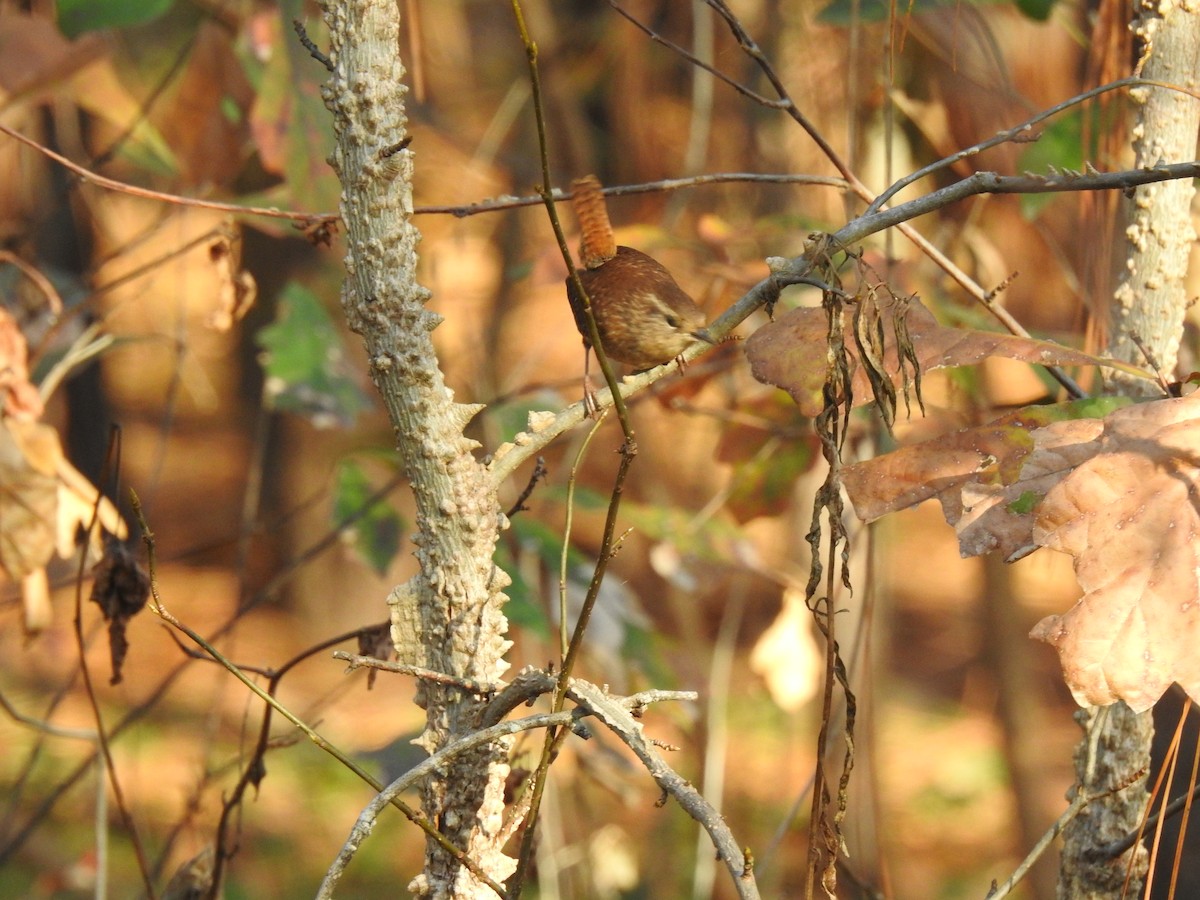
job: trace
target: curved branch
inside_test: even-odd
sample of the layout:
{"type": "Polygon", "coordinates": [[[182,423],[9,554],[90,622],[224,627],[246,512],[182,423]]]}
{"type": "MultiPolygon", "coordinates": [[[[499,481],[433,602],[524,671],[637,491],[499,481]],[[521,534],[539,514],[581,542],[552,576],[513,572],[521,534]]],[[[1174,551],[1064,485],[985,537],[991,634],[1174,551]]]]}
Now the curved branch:
{"type": "MultiPolygon", "coordinates": [[[[499,722],[472,733],[448,745],[383,788],[359,816],[340,852],[328,871],[317,894],[318,900],[332,897],[334,888],[363,841],[369,836],[381,811],[404,791],[414,787],[424,778],[440,770],[450,759],[474,748],[526,730],[572,725],[585,716],[594,715],[625,739],[625,732],[640,734],[641,726],[633,720],[630,710],[639,710],[651,703],[669,700],[696,700],[695,692],[649,690],[625,697],[609,697],[592,685],[572,678],[568,696],[580,705],[575,710],[538,714],[511,721],[499,722]],[[619,722],[619,727],[614,727],[609,721],[619,722]],[[623,715],[632,728],[621,719],[623,715]]],[[[523,700],[554,689],[557,679],[539,670],[530,669],[521,673],[514,685],[524,678],[534,692],[523,700]]],[[[685,808],[689,810],[697,804],[689,797],[685,808]]],[[[646,746],[645,751],[655,756],[646,746]]]]}
{"type": "Polygon", "coordinates": [[[753,859],[737,843],[723,818],[694,787],[671,768],[650,745],[643,733],[643,729],[620,698],[611,697],[593,685],[573,680],[570,695],[614,733],[632,750],[666,794],[670,794],[708,833],[721,859],[729,871],[738,896],[750,900],[759,896],[753,873],[753,859]]]}
{"type": "Polygon", "coordinates": [[[317,900],[329,900],[342,874],[365,839],[369,836],[382,809],[392,803],[403,791],[415,786],[423,778],[438,771],[450,759],[476,747],[480,747],[524,730],[568,724],[580,714],[576,711],[565,711],[558,713],[540,714],[517,720],[504,722],[473,733],[445,747],[382,789],[359,816],[340,852],[330,867],[316,895],[317,900]]]}

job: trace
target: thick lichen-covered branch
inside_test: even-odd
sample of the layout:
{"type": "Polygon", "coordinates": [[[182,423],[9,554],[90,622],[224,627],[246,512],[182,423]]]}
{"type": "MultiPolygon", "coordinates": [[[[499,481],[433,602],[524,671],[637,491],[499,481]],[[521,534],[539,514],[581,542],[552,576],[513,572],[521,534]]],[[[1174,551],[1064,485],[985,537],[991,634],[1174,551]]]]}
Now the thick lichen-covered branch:
{"type": "MultiPolygon", "coordinates": [[[[492,562],[496,541],[505,521],[492,482],[473,455],[476,446],[462,431],[479,408],[455,403],[440,370],[430,336],[441,318],[424,307],[430,293],[415,280],[419,233],[411,222],[413,153],[406,145],[404,69],[398,56],[399,19],[395,0],[326,0],[325,16],[330,32],[328,59],[332,71],[322,93],[335,122],[336,146],[330,160],[342,183],[341,214],[346,227],[347,275],[341,299],[349,325],[364,338],[371,373],[394,427],[399,455],[415,496],[417,533],[413,538],[420,573],[397,596],[402,601],[393,611],[393,635],[398,646],[420,646],[422,664],[448,675],[487,682],[497,680],[504,670],[506,622],[501,610],[508,578],[492,562]]],[[[457,759],[454,774],[427,780],[422,794],[426,815],[440,824],[444,834],[499,882],[508,876],[511,864],[498,845],[507,761],[507,744],[494,740],[457,759]]],[[[480,701],[451,686],[425,681],[419,700],[427,711],[427,727],[418,742],[432,753],[473,729],[480,701]]],[[[442,848],[429,843],[425,870],[410,887],[417,895],[433,897],[495,896],[442,848]]]]}

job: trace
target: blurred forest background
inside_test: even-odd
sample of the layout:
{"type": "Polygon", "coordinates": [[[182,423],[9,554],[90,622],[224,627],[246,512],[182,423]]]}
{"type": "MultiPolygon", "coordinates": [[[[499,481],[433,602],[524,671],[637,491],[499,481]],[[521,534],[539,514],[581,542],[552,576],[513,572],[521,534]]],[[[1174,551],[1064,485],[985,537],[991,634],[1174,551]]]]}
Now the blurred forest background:
{"type": "MultiPolygon", "coordinates": [[[[157,538],[159,592],[167,608],[242,665],[267,674],[317,644],[386,620],[385,595],[411,574],[411,507],[357,339],[340,323],[341,244],[285,218],[234,213],[112,190],[3,133],[0,142],[0,292],[29,347],[32,382],[55,384],[44,413],[72,464],[122,508],[141,553],[126,495],[136,489],[157,538]],[[120,476],[104,464],[119,427],[120,476]]],[[[813,433],[783,392],[753,381],[738,345],[728,343],[633,404],[640,449],[620,521],[627,528],[580,674],[620,690],[668,686],[701,691],[695,707],[661,705],[646,717],[649,733],[680,748],[669,761],[721,808],[739,842],[753,849],[764,896],[795,897],[802,883],[822,659],[803,600],[813,488],[824,478],[813,433]]],[[[1042,552],[1014,565],[962,559],[934,503],[853,535],[854,594],[841,597],[840,635],[860,702],[844,896],[859,882],[898,899],[984,897],[1063,810],[1077,728],[1053,649],[1027,640],[1029,627],[1078,596],[1068,558],[1042,552]]],[[[319,87],[326,73],[295,38],[293,18],[322,46],[320,10],[304,1],[184,0],[118,4],[0,0],[0,124],[109,179],[185,197],[310,213],[336,213],[339,186],[325,161],[333,142],[319,87]]],[[[533,202],[455,216],[487,198],[531,195],[540,175],[525,58],[508,3],[487,0],[403,2],[423,283],[446,322],[433,335],[457,400],[488,404],[471,429],[488,450],[524,428],[528,410],[556,410],[579,399],[582,351],[562,289],[565,272],[543,209],[533,202]]],[[[1117,2],[914,3],[893,20],[867,0],[736,0],[730,4],[773,62],[802,110],[872,189],[1130,69],[1127,7],[1117,2]]],[[[611,187],[711,173],[837,174],[793,121],[715,81],[602,2],[524,2],[541,58],[556,185],[591,172],[611,187]]],[[[28,585],[0,583],[0,781],[0,898],[91,896],[104,830],[110,895],[134,897],[142,889],[130,845],[87,738],[43,728],[95,730],[72,624],[81,588],[77,553],[50,565],[50,608],[32,608],[28,585]]],[[[262,704],[217,665],[190,657],[153,615],[131,621],[121,684],[111,685],[107,631],[94,605],[82,602],[86,658],[105,725],[123,788],[158,884],[212,843],[219,817],[258,730],[262,704]]],[[[730,897],[706,839],[613,741],[575,742],[553,770],[531,897],[730,897]]],[[[986,288],[1009,284],[1002,302],[1033,334],[1095,349],[1094,302],[1109,295],[1112,199],[1083,195],[975,198],[918,221],[917,227],[986,288]]],[[[767,272],[764,257],[798,255],[809,232],[836,229],[857,206],[831,186],[732,180],[609,198],[618,240],[659,258],[713,318],[767,272]]],[[[311,896],[370,792],[331,759],[277,721],[263,781],[232,814],[238,852],[227,870],[226,897],[311,896]]],[[[323,648],[280,679],[281,700],[385,779],[420,759],[408,742],[423,721],[407,677],[350,673],[323,648]]],[[[568,477],[586,428],[546,453],[547,476],[513,520],[499,561],[511,574],[512,666],[543,665],[556,654],[555,592],[568,477]]],[[[1055,118],[1038,143],[1003,145],[945,175],[1121,165],[1121,97],[1055,118]]],[[[1025,365],[996,361],[927,378],[930,418],[897,425],[902,441],[1045,396],[1052,388],[1025,365]]],[[[702,2],[627,0],[627,13],[737,80],[761,89],[762,77],[702,2]]],[[[424,838],[399,815],[385,816],[342,882],[344,897],[394,895],[421,866],[424,838]]],[[[900,291],[917,293],[942,321],[991,327],[984,314],[902,239],[869,243],[867,257],[900,291]]],[[[586,581],[621,435],[612,421],[597,434],[580,474],[570,567],[586,581]]],[[[891,440],[860,414],[851,441],[864,456],[891,440]]],[[[1053,859],[1018,889],[1021,897],[1052,897],[1053,859]]],[[[784,305],[814,303],[815,292],[793,288],[784,305]]],[[[523,470],[508,488],[512,503],[529,477],[523,470]]]]}

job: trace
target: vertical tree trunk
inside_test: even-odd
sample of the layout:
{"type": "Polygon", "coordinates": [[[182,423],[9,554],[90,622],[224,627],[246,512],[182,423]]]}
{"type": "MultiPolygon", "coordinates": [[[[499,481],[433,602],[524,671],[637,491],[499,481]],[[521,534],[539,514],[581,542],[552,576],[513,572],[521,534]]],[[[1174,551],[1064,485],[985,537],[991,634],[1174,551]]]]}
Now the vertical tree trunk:
{"type": "MultiPolygon", "coordinates": [[[[1076,788],[1087,797],[1096,797],[1066,829],[1058,892],[1059,899],[1139,897],[1147,869],[1147,853],[1140,845],[1114,859],[1097,859],[1087,851],[1136,829],[1148,797],[1145,788],[1153,729],[1150,711],[1137,716],[1122,702],[1103,710],[1091,709],[1079,713],[1086,734],[1076,753],[1076,788]]],[[[1169,380],[1173,375],[1186,303],[1184,283],[1191,246],[1195,238],[1189,209],[1194,191],[1191,180],[1182,179],[1137,188],[1128,206],[1127,249],[1124,266],[1110,309],[1108,356],[1147,365],[1139,340],[1169,380]]],[[[1196,90],[1200,67],[1200,12],[1175,0],[1139,0],[1134,25],[1144,48],[1142,74],[1146,79],[1196,90]]],[[[1195,159],[1200,121],[1200,103],[1193,96],[1160,87],[1139,87],[1130,92],[1140,108],[1133,133],[1137,167],[1195,159]]],[[[1114,391],[1142,394],[1155,390],[1152,383],[1117,375],[1110,384],[1114,391]]]]}
{"type": "MultiPolygon", "coordinates": [[[[1144,365],[1148,364],[1137,342],[1148,348],[1169,380],[1175,366],[1187,301],[1184,284],[1191,247],[1196,238],[1190,211],[1194,190],[1192,179],[1179,179],[1137,187],[1128,209],[1125,262],[1110,308],[1108,356],[1144,365]]],[[[1193,95],[1162,87],[1136,87],[1130,93],[1139,110],[1133,132],[1136,167],[1196,159],[1200,103],[1193,94],[1200,86],[1200,10],[1177,0],[1139,0],[1134,26],[1143,47],[1142,77],[1192,91],[1193,95]]],[[[1112,383],[1122,392],[1147,395],[1157,392],[1153,384],[1141,379],[1116,374],[1112,383]]]]}
{"type": "MultiPolygon", "coordinates": [[[[324,13],[330,32],[330,78],[322,92],[334,120],[336,147],[330,160],[342,184],[341,211],[346,230],[347,276],[341,298],[349,325],[364,338],[372,377],[384,400],[417,505],[415,544],[420,573],[391,594],[393,638],[404,659],[445,673],[486,682],[495,681],[504,671],[506,621],[501,610],[508,578],[491,560],[504,519],[491,480],[472,453],[476,446],[462,431],[480,407],[455,404],[437,363],[430,335],[441,318],[424,308],[430,293],[415,281],[418,233],[411,221],[413,153],[406,148],[405,86],[399,53],[399,6],[395,0],[324,0],[324,13]]],[[[508,771],[506,742],[498,741],[456,758],[450,769],[423,784],[423,812],[440,832],[498,882],[511,875],[514,862],[502,853],[503,785],[508,771]]],[[[472,730],[481,700],[453,687],[424,682],[418,702],[427,710],[426,729],[417,742],[431,753],[472,730]]],[[[408,886],[416,896],[436,898],[496,897],[436,842],[428,841],[424,872],[408,886]]]]}

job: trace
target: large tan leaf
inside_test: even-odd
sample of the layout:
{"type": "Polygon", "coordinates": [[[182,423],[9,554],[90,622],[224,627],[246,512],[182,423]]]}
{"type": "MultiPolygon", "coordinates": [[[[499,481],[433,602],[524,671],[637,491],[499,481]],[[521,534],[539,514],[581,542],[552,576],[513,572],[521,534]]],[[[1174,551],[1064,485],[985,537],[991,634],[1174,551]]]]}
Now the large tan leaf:
{"type": "Polygon", "coordinates": [[[1090,455],[1090,444],[1100,433],[1103,425],[1095,417],[1130,401],[1115,398],[1029,407],[1015,411],[985,425],[962,429],[843,468],[843,483],[858,516],[869,523],[887,514],[937,497],[948,522],[956,528],[963,557],[998,551],[1011,561],[1033,550],[1033,508],[1064,472],[1090,455]]]}
{"type": "Polygon", "coordinates": [[[956,528],[964,557],[998,549],[1010,560],[1042,546],[1071,554],[1083,596],[1068,613],[1042,620],[1032,634],[1057,648],[1066,680],[1079,703],[1101,705],[1123,700],[1136,710],[1149,709],[1173,681],[1200,701],[1200,420],[1199,395],[1117,408],[1102,419],[1071,418],[1097,410],[1099,401],[1024,409],[980,428],[966,429],[846,468],[844,483],[859,516],[868,520],[937,496],[948,519],[956,528]]]}
{"type": "MultiPolygon", "coordinates": [[[[1055,343],[1007,334],[941,326],[917,299],[901,301],[907,309],[907,330],[922,371],[951,366],[975,365],[990,357],[1004,357],[1037,365],[1074,366],[1105,365],[1145,377],[1149,374],[1126,364],[1104,359],[1055,343]]],[[[782,388],[791,395],[804,414],[813,418],[822,412],[824,402],[822,392],[828,366],[826,345],[827,317],[822,308],[798,308],[759,329],[746,342],[746,350],[755,379],[782,388]]],[[[895,338],[896,301],[882,300],[879,305],[884,341],[883,366],[899,390],[903,387],[895,338]]],[[[852,341],[848,341],[846,349],[851,361],[853,405],[860,405],[873,399],[870,384],[852,341]]]]}
{"type": "Polygon", "coordinates": [[[1069,687],[1080,704],[1107,704],[1121,698],[1138,712],[1150,708],[1172,682],[1178,682],[1193,700],[1200,700],[1200,544],[1200,399],[1193,397],[1156,401],[1120,410],[1107,417],[1091,458],[1081,463],[1047,494],[1038,508],[1033,537],[1037,544],[1070,553],[1084,595],[1066,615],[1048,617],[1036,626],[1033,635],[1056,646],[1069,687]]]}

